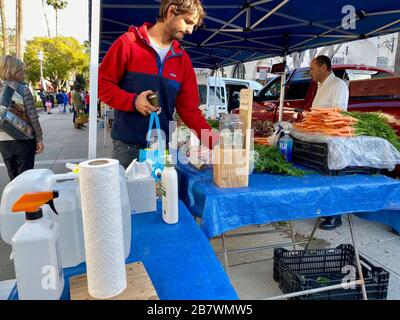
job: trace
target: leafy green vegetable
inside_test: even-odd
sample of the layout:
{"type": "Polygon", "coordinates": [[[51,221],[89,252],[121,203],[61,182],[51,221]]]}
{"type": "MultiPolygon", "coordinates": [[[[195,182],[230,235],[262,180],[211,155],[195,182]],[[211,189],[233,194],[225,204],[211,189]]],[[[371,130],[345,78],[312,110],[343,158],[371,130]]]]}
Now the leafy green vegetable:
{"type": "Polygon", "coordinates": [[[210,125],[212,129],[217,129],[218,131],[219,127],[219,120],[214,120],[208,119],[207,121],[209,125],[210,125]]]}
{"type": "Polygon", "coordinates": [[[342,113],[346,115],[351,116],[358,120],[354,126],[356,135],[360,135],[380,137],[389,141],[396,149],[400,151],[400,139],[397,135],[394,129],[389,125],[387,120],[381,113],[377,112],[347,112],[343,111],[342,113]]]}
{"type": "Polygon", "coordinates": [[[316,280],[318,284],[319,283],[322,286],[327,286],[329,284],[330,280],[328,278],[320,276],[320,278],[319,276],[316,280]]]}
{"type": "Polygon", "coordinates": [[[287,162],[283,156],[279,152],[277,148],[275,147],[260,145],[255,145],[255,150],[258,154],[258,157],[255,162],[255,171],[260,173],[267,172],[287,175],[292,176],[303,176],[306,172],[300,169],[295,168],[291,163],[287,162]]]}

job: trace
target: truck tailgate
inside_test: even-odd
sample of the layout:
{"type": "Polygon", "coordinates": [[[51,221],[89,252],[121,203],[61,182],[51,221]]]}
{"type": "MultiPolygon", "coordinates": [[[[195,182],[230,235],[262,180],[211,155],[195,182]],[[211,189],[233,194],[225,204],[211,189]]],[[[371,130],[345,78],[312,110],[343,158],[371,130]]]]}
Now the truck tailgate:
{"type": "Polygon", "coordinates": [[[400,77],[389,77],[389,78],[357,80],[350,81],[349,88],[349,97],[365,97],[398,96],[400,99],[400,77]]]}

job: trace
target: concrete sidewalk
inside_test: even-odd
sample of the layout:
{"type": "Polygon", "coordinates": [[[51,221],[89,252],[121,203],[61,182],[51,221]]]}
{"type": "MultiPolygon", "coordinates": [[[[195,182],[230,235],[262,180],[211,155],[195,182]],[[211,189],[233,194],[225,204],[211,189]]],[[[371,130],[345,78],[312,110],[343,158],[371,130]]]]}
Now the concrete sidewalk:
{"type": "MultiPolygon", "coordinates": [[[[79,162],[87,158],[88,150],[88,128],[79,131],[72,126],[72,113],[60,114],[55,109],[53,116],[40,112],[40,120],[44,133],[44,139],[45,149],[44,153],[37,157],[35,167],[52,169],[55,173],[62,173],[70,171],[65,167],[65,162],[79,162]]],[[[377,266],[384,266],[390,273],[389,299],[400,299],[400,237],[392,234],[386,226],[376,223],[367,221],[354,216],[353,220],[360,251],[366,258],[377,266]]],[[[273,250],[264,250],[251,253],[233,254],[229,257],[231,281],[241,299],[262,299],[282,294],[277,284],[272,278],[272,260],[273,250]]],[[[280,231],[283,224],[273,224],[265,226],[256,227],[257,231],[262,230],[279,230],[276,233],[227,239],[228,249],[233,249],[283,243],[291,240],[290,234],[286,231],[280,231]]],[[[342,227],[333,231],[326,231],[318,230],[313,241],[311,248],[332,248],[344,243],[351,243],[350,234],[346,217],[342,227]]],[[[0,281],[15,278],[13,263],[9,259],[11,248],[0,239],[0,281]]],[[[111,157],[111,142],[109,129],[104,146],[104,130],[98,122],[97,157],[111,157]]],[[[315,220],[293,221],[297,241],[303,240],[311,233],[315,220]]],[[[9,179],[1,157],[0,158],[0,190],[2,191],[9,179]]],[[[221,241],[217,238],[210,241],[216,252],[222,251],[221,241]]],[[[234,231],[233,233],[247,231],[255,228],[243,228],[239,231],[234,231]]],[[[223,257],[219,255],[221,263],[223,263],[223,257]]],[[[303,249],[299,245],[296,249],[303,249]]]]}

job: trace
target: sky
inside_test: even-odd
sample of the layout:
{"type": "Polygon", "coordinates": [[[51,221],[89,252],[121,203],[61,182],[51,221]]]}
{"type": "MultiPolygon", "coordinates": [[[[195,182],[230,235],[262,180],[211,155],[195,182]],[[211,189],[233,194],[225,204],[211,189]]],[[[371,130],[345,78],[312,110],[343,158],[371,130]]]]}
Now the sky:
{"type": "MultiPolygon", "coordinates": [[[[58,33],[62,36],[70,36],[75,38],[81,43],[88,39],[89,26],[88,25],[88,0],[68,0],[68,6],[63,10],[58,12],[58,33]]],[[[47,36],[47,29],[42,6],[42,0],[23,0],[23,29],[24,33],[23,36],[24,40],[28,40],[38,36],[47,36]]],[[[16,5],[16,0],[5,0],[6,14],[7,23],[8,27],[15,27],[16,5]]],[[[50,27],[50,33],[52,37],[55,36],[56,31],[55,22],[55,12],[52,8],[45,5],[50,27]]]]}

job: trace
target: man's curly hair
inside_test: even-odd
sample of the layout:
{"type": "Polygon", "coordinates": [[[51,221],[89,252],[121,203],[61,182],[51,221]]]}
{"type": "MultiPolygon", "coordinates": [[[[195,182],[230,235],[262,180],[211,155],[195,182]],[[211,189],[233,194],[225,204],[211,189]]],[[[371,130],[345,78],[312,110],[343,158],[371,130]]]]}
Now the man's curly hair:
{"type": "Polygon", "coordinates": [[[175,7],[175,11],[177,15],[185,14],[190,13],[198,13],[198,21],[196,27],[201,25],[205,15],[205,12],[201,2],[201,0],[162,0],[160,7],[158,21],[163,22],[167,15],[168,10],[171,5],[175,7]]]}

